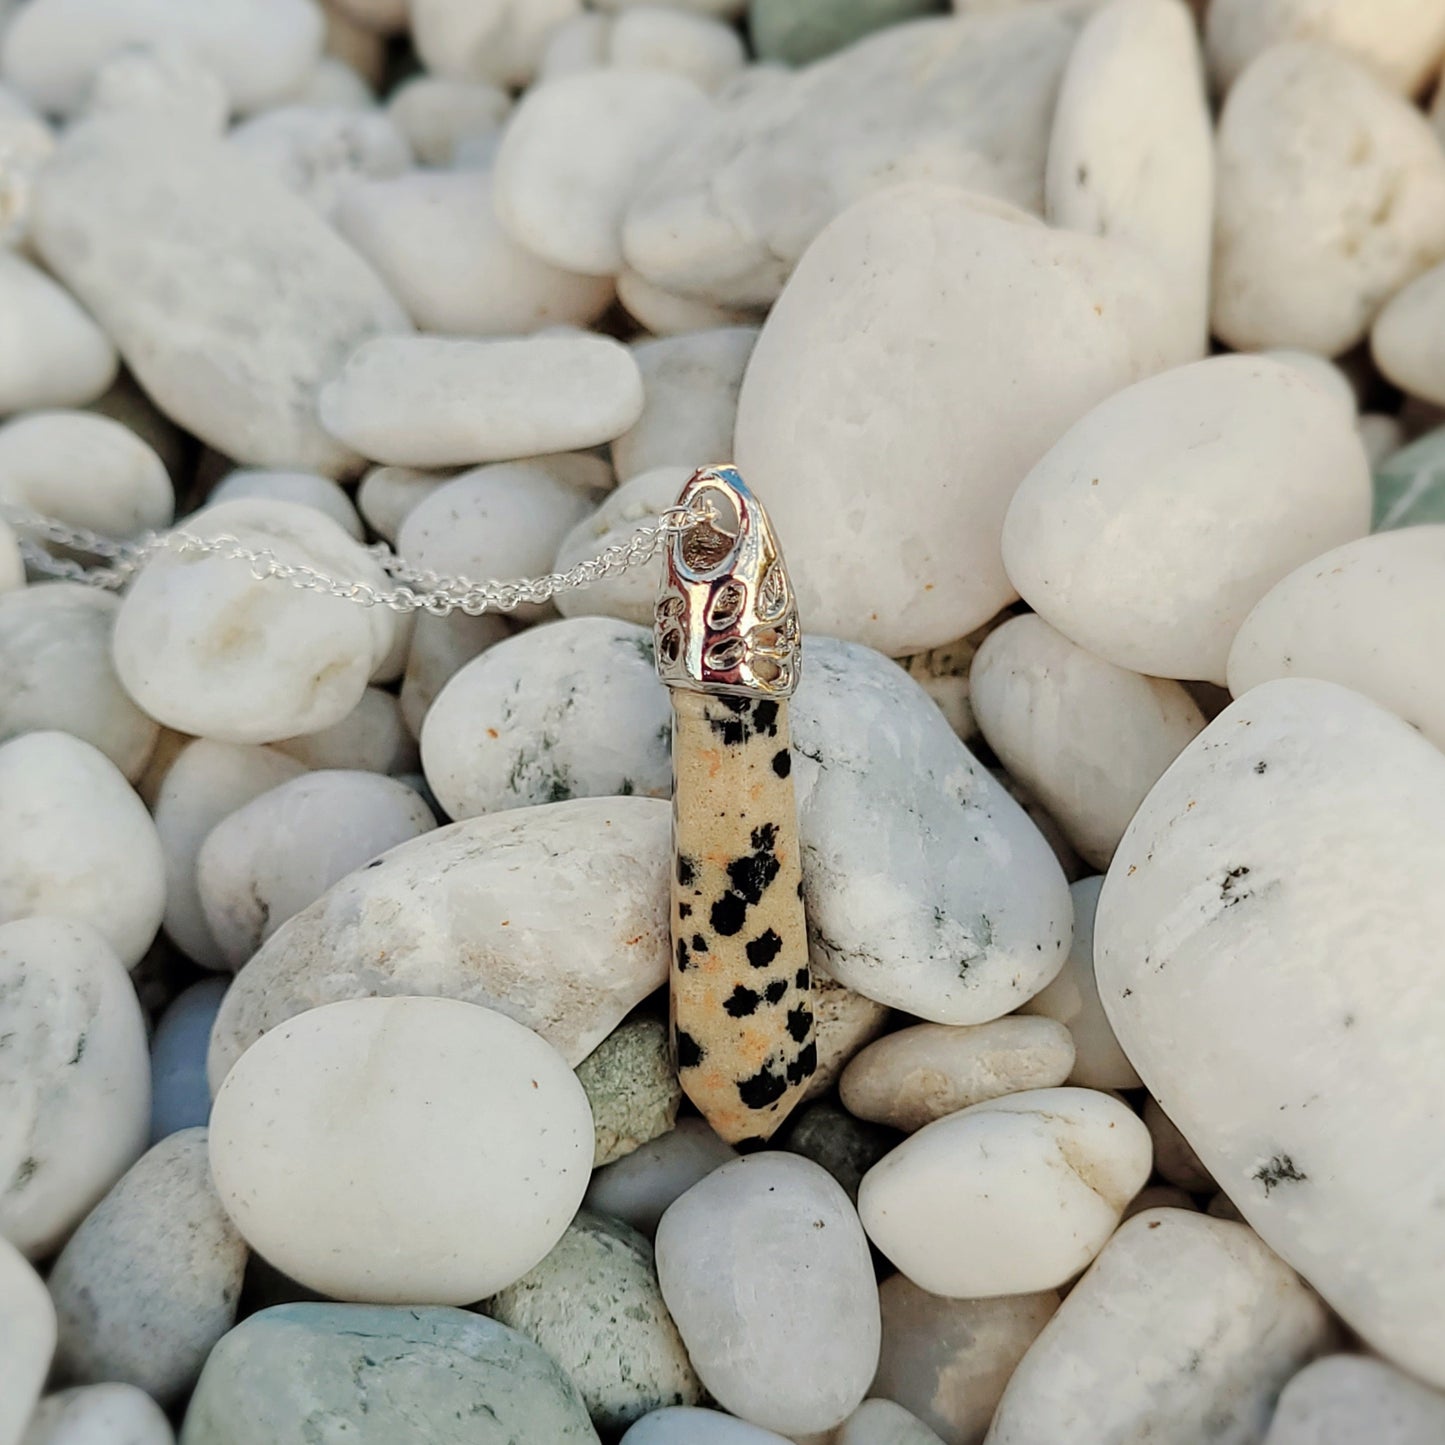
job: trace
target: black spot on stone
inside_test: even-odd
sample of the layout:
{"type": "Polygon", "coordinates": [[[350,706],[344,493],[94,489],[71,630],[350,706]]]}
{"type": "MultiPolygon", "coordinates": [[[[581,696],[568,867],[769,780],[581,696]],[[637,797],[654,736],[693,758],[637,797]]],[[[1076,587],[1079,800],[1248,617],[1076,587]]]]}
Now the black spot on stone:
{"type": "Polygon", "coordinates": [[[800,1083],[813,1075],[817,1066],[817,1055],[816,1044],[810,1041],[799,1052],[797,1056],[787,1067],[786,1071],[789,1082],[795,1084],[800,1083]]]}
{"type": "Polygon", "coordinates": [[[708,952],[708,945],[704,936],[699,933],[694,935],[691,941],[691,947],[694,952],[708,952]]]}
{"type": "Polygon", "coordinates": [[[767,967],[776,958],[782,947],[782,939],[773,928],[768,928],[760,935],[746,944],[745,949],[749,964],[755,968],[767,967]]]}
{"type": "Polygon", "coordinates": [[[705,1056],[705,1051],[692,1036],[683,1030],[677,1030],[675,1036],[675,1045],[678,1068],[689,1068],[698,1066],[705,1056]]]}
{"type": "Polygon", "coordinates": [[[813,1022],[813,1014],[806,1005],[800,1005],[789,1010],[787,1017],[787,1027],[789,1035],[795,1042],[802,1043],[808,1038],[813,1022]]]}
{"type": "Polygon", "coordinates": [[[797,970],[794,981],[797,988],[802,989],[808,989],[811,984],[810,970],[806,967],[803,967],[797,970]]]}
{"type": "Polygon", "coordinates": [[[777,828],[775,824],[769,822],[760,825],[752,830],[750,836],[751,847],[756,851],[771,851],[776,844],[777,828]]]}
{"type": "Polygon", "coordinates": [[[1280,1154],[1274,1156],[1265,1164],[1254,1171],[1251,1177],[1263,1185],[1265,1196],[1268,1197],[1273,1188],[1288,1182],[1302,1182],[1308,1180],[1308,1175],[1299,1170],[1288,1155],[1280,1154]]]}
{"type": "Polygon", "coordinates": [[[759,700],[753,710],[753,726],[759,734],[770,737],[776,737],[777,731],[778,703],[770,700],[759,700]]]}
{"type": "Polygon", "coordinates": [[[738,1082],[737,1088],[743,1104],[750,1109],[763,1109],[776,1102],[787,1090],[789,1080],[766,1065],[754,1075],[738,1082]]]}
{"type": "Polygon", "coordinates": [[[803,882],[800,877],[796,890],[798,898],[803,898],[804,892],[803,882]]]}
{"type": "Polygon", "coordinates": [[[788,984],[786,979],[776,979],[769,983],[764,991],[764,996],[769,1004],[778,1004],[788,991],[788,984]]]}
{"type": "Polygon", "coordinates": [[[1246,865],[1241,865],[1230,869],[1226,872],[1220,886],[1220,898],[1225,907],[1232,906],[1251,896],[1250,889],[1239,887],[1240,881],[1249,875],[1252,869],[1246,865]]]}
{"type": "Polygon", "coordinates": [[[744,924],[747,906],[743,899],[736,894],[731,892],[718,899],[712,906],[710,912],[711,926],[717,933],[725,937],[731,937],[740,932],[744,924]]]}
{"type": "Polygon", "coordinates": [[[365,865],[368,870],[382,865],[384,860],[381,858],[377,858],[365,865]]]}
{"type": "Polygon", "coordinates": [[[690,965],[689,950],[686,941],[680,938],[676,942],[676,967],[681,972],[687,970],[690,965]]]}
{"type": "Polygon", "coordinates": [[[680,886],[689,886],[695,881],[696,873],[694,861],[685,855],[679,854],[676,867],[677,881],[680,886]]]}
{"type": "Polygon", "coordinates": [[[738,1018],[748,1017],[755,1013],[762,998],[755,990],[742,985],[736,985],[732,993],[724,1002],[724,1009],[731,1017],[738,1018]]]}
{"type": "Polygon", "coordinates": [[[772,769],[778,777],[784,779],[790,776],[791,768],[791,755],[789,750],[785,748],[778,751],[772,759],[772,769]]]}
{"type": "Polygon", "coordinates": [[[1255,765],[1253,771],[1257,774],[1262,774],[1266,772],[1267,768],[1267,764],[1264,760],[1260,760],[1255,765]]]}
{"type": "MultiPolygon", "coordinates": [[[[732,861],[728,866],[728,876],[733,889],[748,905],[755,905],[760,901],[764,892],[780,872],[780,863],[771,851],[762,849],[732,861]]],[[[753,833],[754,840],[759,836],[759,830],[753,833]]]]}
{"type": "Polygon", "coordinates": [[[691,904],[685,901],[681,901],[678,905],[678,915],[680,919],[685,919],[691,917],[693,910],[691,904]]]}

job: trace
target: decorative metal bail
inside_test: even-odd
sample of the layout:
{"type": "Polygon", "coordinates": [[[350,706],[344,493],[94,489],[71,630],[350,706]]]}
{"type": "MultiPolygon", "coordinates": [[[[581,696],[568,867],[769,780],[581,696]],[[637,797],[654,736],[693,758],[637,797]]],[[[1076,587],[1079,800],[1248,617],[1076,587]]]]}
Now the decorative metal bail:
{"type": "Polygon", "coordinates": [[[678,500],[678,508],[709,517],[675,531],[669,544],[655,615],[657,669],[662,680],[672,688],[746,697],[787,698],[795,689],[801,665],[801,639],[795,600],[779,545],[765,510],[734,467],[722,465],[702,468],[689,479],[678,500]],[[737,518],[736,534],[717,525],[730,510],[737,518]]]}

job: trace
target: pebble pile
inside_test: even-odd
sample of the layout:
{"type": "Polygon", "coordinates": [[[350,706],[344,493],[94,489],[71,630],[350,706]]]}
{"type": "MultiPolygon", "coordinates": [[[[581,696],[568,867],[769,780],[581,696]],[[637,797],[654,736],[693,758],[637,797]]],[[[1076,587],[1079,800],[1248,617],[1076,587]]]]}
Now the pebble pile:
{"type": "Polygon", "coordinates": [[[1445,0],[703,0],[0,0],[0,1445],[1441,1445],[1445,1432],[1445,364],[1445,0]],[[697,466],[732,461],[769,509],[808,635],[789,718],[818,1069],[767,1146],[733,1148],[684,1099],[669,1044],[672,707],[654,666],[656,560],[503,616],[398,611],[265,579],[220,553],[157,549],[112,591],[36,565],[27,513],[124,540],[181,525],[377,591],[394,587],[372,544],[387,542],[414,568],[481,579],[563,572],[656,518],[697,466]]]}

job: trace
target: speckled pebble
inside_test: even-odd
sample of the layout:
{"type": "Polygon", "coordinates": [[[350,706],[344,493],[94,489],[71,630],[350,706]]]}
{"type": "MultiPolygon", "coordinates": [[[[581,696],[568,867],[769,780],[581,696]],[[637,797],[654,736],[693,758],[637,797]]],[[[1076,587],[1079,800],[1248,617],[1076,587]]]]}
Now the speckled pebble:
{"type": "Polygon", "coordinates": [[[897,1131],[855,1117],[832,1101],[825,1099],[803,1105],[788,1122],[785,1134],[778,1141],[779,1147],[809,1159],[825,1168],[856,1203],[859,1185],[864,1174],[900,1141],[897,1131]]]}
{"type": "Polygon", "coordinates": [[[577,1075],[591,1106],[595,1132],[594,1169],[612,1163],[673,1129],[682,1095],[671,1056],[667,1025],[660,1020],[640,1017],[622,1024],[577,1066],[577,1075]]]}

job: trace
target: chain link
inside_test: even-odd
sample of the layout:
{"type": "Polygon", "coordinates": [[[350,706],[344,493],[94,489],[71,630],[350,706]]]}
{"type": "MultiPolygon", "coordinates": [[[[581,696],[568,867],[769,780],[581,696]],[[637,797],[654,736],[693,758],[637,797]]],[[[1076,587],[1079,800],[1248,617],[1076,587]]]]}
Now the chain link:
{"type": "Polygon", "coordinates": [[[670,537],[694,525],[716,520],[711,508],[665,508],[655,525],[641,525],[628,537],[563,571],[530,578],[479,581],[415,568],[381,542],[365,549],[397,587],[380,588],[363,581],[339,579],[309,565],[287,562],[269,548],[251,548],[229,533],[207,538],[179,529],[163,533],[149,532],[133,540],[117,539],[11,504],[0,504],[0,518],[18,529],[21,553],[28,566],[43,574],[111,590],[122,589],[148,560],[167,550],[182,556],[208,555],[246,563],[256,580],[279,580],[294,588],[328,595],[369,607],[382,606],[403,614],[421,610],[439,618],[457,610],[472,616],[546,602],[562,591],[582,588],[650,561],[670,537]],[[106,559],[104,565],[87,565],[49,551],[40,541],[106,559]]]}

